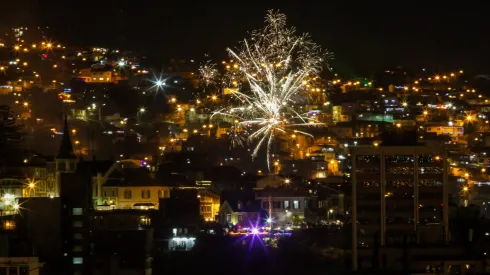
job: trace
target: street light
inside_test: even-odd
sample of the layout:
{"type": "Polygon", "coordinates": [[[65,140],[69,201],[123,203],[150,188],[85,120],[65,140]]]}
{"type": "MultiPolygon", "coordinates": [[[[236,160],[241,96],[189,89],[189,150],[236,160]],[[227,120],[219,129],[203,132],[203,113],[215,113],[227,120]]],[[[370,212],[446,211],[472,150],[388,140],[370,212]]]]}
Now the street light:
{"type": "Polygon", "coordinates": [[[327,223],[330,223],[330,214],[334,213],[333,212],[333,209],[329,209],[327,212],[327,223]]]}

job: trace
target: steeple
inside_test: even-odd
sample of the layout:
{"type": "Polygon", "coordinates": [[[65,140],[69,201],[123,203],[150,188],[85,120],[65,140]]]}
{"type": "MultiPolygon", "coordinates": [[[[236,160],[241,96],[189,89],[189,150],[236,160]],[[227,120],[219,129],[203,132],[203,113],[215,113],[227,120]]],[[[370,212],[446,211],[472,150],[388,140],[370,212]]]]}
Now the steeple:
{"type": "Polygon", "coordinates": [[[73,147],[71,142],[70,133],[68,125],[67,117],[65,114],[64,125],[63,134],[58,154],[56,158],[59,159],[76,159],[76,157],[73,151],[73,147]]]}

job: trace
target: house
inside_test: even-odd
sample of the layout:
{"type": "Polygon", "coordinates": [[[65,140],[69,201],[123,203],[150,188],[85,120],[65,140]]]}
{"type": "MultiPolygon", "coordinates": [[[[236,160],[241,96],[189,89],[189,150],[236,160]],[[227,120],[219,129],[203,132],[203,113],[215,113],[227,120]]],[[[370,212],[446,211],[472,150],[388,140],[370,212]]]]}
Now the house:
{"type": "Polygon", "coordinates": [[[262,211],[261,212],[260,202],[253,200],[227,200],[222,203],[220,210],[220,223],[224,226],[231,226],[246,227],[257,226],[264,223],[267,219],[265,215],[261,215],[262,211]]]}
{"type": "Polygon", "coordinates": [[[207,189],[197,189],[197,197],[200,202],[200,215],[203,220],[208,221],[215,221],[218,215],[220,207],[220,197],[217,193],[207,189]]]}
{"type": "Polygon", "coordinates": [[[279,227],[288,227],[292,225],[298,226],[304,222],[305,218],[309,218],[310,211],[313,207],[311,200],[313,199],[307,190],[290,188],[264,188],[266,189],[256,191],[256,199],[259,200],[263,210],[270,214],[270,218],[274,228],[279,227]]]}
{"type": "Polygon", "coordinates": [[[164,186],[158,181],[152,177],[146,168],[122,168],[116,164],[112,168],[108,170],[102,178],[100,176],[93,181],[98,191],[94,191],[94,197],[96,197],[96,210],[125,209],[159,209],[159,198],[168,198],[170,195],[170,187],[164,186]]]}

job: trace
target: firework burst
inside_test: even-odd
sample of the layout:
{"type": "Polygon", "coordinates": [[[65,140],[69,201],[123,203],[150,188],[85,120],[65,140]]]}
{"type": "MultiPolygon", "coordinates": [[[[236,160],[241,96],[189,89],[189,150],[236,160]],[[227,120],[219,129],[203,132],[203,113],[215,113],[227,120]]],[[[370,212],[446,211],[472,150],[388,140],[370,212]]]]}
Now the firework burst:
{"type": "Polygon", "coordinates": [[[228,132],[227,134],[229,139],[230,139],[230,144],[232,148],[238,147],[240,146],[242,147],[248,144],[248,140],[249,132],[244,129],[242,129],[238,126],[232,126],[228,132]]]}
{"type": "Polygon", "coordinates": [[[232,94],[233,100],[213,114],[213,118],[218,116],[235,122],[237,128],[253,129],[248,136],[249,141],[256,141],[256,145],[251,156],[256,157],[260,149],[264,146],[266,147],[267,163],[270,169],[271,146],[277,136],[292,131],[306,135],[312,135],[300,130],[304,126],[313,126],[319,124],[302,112],[300,106],[309,95],[312,81],[318,78],[318,74],[326,63],[324,57],[329,55],[312,41],[307,34],[297,35],[295,29],[286,27],[286,16],[280,12],[269,11],[265,20],[266,25],[263,29],[252,32],[249,39],[245,39],[237,49],[227,49],[230,56],[237,63],[233,66],[238,68],[239,75],[234,75],[233,84],[235,88],[232,94]]]}
{"type": "Polygon", "coordinates": [[[199,71],[199,82],[206,87],[211,86],[213,86],[217,84],[218,79],[220,79],[220,74],[217,68],[217,65],[209,61],[206,62],[200,66],[199,71]]]}

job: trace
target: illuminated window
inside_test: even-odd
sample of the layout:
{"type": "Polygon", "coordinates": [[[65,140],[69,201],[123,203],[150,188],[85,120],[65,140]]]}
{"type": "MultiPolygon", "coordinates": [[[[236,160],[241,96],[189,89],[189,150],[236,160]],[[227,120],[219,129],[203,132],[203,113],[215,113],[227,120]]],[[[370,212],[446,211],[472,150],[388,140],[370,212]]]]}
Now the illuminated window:
{"type": "Polygon", "coordinates": [[[11,230],[15,229],[16,223],[15,225],[15,221],[8,220],[3,222],[3,229],[6,230],[11,230]]]}
{"type": "Polygon", "coordinates": [[[289,209],[290,207],[290,201],[284,201],[284,209],[289,209]]]}
{"type": "Polygon", "coordinates": [[[81,257],[73,257],[73,264],[83,264],[83,258],[81,257]]]}
{"type": "Polygon", "coordinates": [[[240,213],[238,216],[238,221],[241,222],[242,220],[242,216],[240,213]]]}
{"type": "Polygon", "coordinates": [[[300,207],[300,202],[298,200],[294,200],[293,203],[293,208],[295,209],[299,209],[300,207]]]}
{"type": "Polygon", "coordinates": [[[76,216],[77,215],[82,215],[83,213],[83,209],[81,208],[73,208],[72,210],[72,214],[76,216]]]}
{"type": "Polygon", "coordinates": [[[231,222],[231,214],[227,214],[226,217],[226,222],[229,222],[227,223],[231,222]]]}
{"type": "Polygon", "coordinates": [[[140,219],[140,225],[151,225],[151,219],[149,217],[143,216],[140,219]]]}

